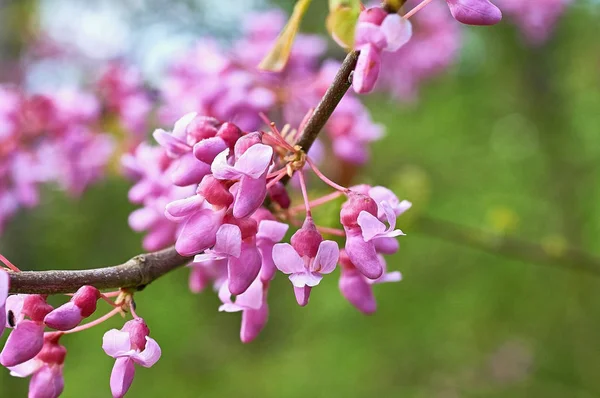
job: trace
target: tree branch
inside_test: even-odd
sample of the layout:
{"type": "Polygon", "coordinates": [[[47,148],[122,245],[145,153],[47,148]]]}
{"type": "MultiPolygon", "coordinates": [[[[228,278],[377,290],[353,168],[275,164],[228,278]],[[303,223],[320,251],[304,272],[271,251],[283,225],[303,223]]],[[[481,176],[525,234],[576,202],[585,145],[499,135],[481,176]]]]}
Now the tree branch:
{"type": "Polygon", "coordinates": [[[83,285],[92,285],[99,289],[118,288],[135,288],[139,290],[170,271],[183,265],[193,258],[180,256],[173,246],[163,250],[136,256],[122,264],[103,268],[83,270],[61,270],[10,272],[10,293],[49,294],[70,293],[74,292],[83,285]]]}
{"type": "MultiPolygon", "coordinates": [[[[10,293],[47,294],[73,293],[80,287],[84,285],[92,285],[99,289],[120,288],[135,288],[139,290],[168,272],[182,266],[192,258],[180,256],[173,246],[163,250],[139,255],[122,264],[95,269],[83,270],[62,270],[10,272],[10,293]]],[[[308,121],[304,130],[297,143],[306,153],[313,144],[321,130],[351,85],[350,76],[356,65],[358,54],[355,50],[347,55],[333,81],[308,121]]],[[[286,178],[283,183],[288,183],[286,178]]]]}
{"type": "Polygon", "coordinates": [[[490,253],[536,264],[553,266],[566,269],[588,273],[600,277],[600,258],[580,250],[570,247],[561,248],[554,253],[541,245],[535,243],[522,241],[514,238],[492,233],[447,221],[424,216],[419,218],[418,225],[420,230],[427,235],[485,251],[490,253]]]}

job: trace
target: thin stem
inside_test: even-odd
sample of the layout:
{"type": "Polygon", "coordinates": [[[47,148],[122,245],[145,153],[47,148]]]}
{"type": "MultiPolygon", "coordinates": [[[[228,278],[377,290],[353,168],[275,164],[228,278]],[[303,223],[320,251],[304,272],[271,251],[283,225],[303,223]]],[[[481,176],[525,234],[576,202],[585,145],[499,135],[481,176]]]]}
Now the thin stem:
{"type": "Polygon", "coordinates": [[[304,171],[299,169],[298,173],[301,189],[301,191],[303,198],[306,214],[307,217],[311,217],[311,210],[309,202],[306,184],[305,180],[304,171]]]}
{"type": "Polygon", "coordinates": [[[278,175],[271,180],[269,182],[266,186],[267,190],[273,186],[278,182],[284,178],[287,174],[285,169],[281,169],[279,175],[278,175]]]}
{"type": "Polygon", "coordinates": [[[109,312],[103,316],[95,320],[83,325],[78,326],[70,330],[64,332],[64,334],[70,334],[86,330],[90,328],[100,324],[111,318],[118,313],[122,312],[122,307],[120,306],[113,309],[109,312]]]}
{"type": "MultiPolygon", "coordinates": [[[[308,202],[311,208],[319,206],[327,203],[338,198],[344,194],[340,191],[336,191],[308,202]]],[[[293,207],[288,210],[292,213],[299,211],[303,209],[304,209],[304,205],[298,205],[293,207]]]]}
{"type": "Polygon", "coordinates": [[[346,235],[345,231],[341,229],[320,226],[316,226],[317,230],[325,234],[333,235],[336,236],[345,237],[346,235]]]}
{"type": "Polygon", "coordinates": [[[345,193],[349,192],[349,189],[338,184],[332,181],[323,174],[317,167],[311,159],[307,157],[306,160],[307,162],[311,168],[320,179],[328,185],[337,190],[343,193],[345,193]]]}
{"type": "Polygon", "coordinates": [[[134,299],[133,301],[133,297],[131,297],[131,299],[129,303],[129,308],[132,315],[134,319],[136,319],[140,318],[137,314],[135,310],[136,305],[134,299]]]}
{"type": "Polygon", "coordinates": [[[423,8],[431,2],[433,0],[425,0],[423,1],[412,9],[401,18],[406,19],[408,19],[414,15],[417,12],[423,8]]]}
{"type": "Polygon", "coordinates": [[[0,261],[1,261],[11,270],[15,272],[21,272],[21,270],[13,264],[5,257],[1,254],[0,255],[0,261]]]}

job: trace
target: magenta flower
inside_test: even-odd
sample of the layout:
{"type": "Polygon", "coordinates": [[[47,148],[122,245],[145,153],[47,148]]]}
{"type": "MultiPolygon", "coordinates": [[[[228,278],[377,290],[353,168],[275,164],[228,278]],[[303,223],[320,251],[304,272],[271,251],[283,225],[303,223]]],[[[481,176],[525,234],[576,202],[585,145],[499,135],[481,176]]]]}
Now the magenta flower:
{"type": "Polygon", "coordinates": [[[96,309],[97,300],[101,297],[100,291],[92,286],[82,286],[72,297],[70,301],[55,309],[46,315],[43,322],[49,327],[58,330],[65,331],[76,327],[81,321],[94,313],[96,309]]]}
{"type": "Polygon", "coordinates": [[[60,333],[45,333],[43,340],[43,347],[39,353],[34,358],[15,366],[9,367],[10,373],[13,376],[22,378],[32,376],[29,386],[28,398],[56,398],[60,396],[64,389],[63,366],[67,351],[65,347],[59,344],[60,333]]]}
{"type": "Polygon", "coordinates": [[[350,260],[346,253],[342,252],[340,255],[340,262],[342,271],[339,282],[339,288],[342,295],[356,308],[365,314],[371,314],[375,312],[377,307],[375,297],[373,293],[372,286],[374,284],[389,282],[396,282],[401,280],[401,273],[396,271],[388,274],[385,270],[385,261],[382,256],[378,256],[384,270],[381,277],[375,280],[369,279],[357,270],[350,260]]]}
{"type": "Polygon", "coordinates": [[[396,215],[393,208],[386,201],[382,201],[380,205],[387,225],[378,219],[378,204],[369,196],[357,192],[353,192],[348,195],[348,200],[342,207],[341,214],[341,222],[346,233],[346,252],[351,261],[362,274],[371,279],[377,279],[382,275],[383,269],[378,258],[375,244],[376,240],[392,238],[405,234],[401,231],[395,229],[396,215]]]}
{"type": "Polygon", "coordinates": [[[10,282],[10,278],[8,274],[5,270],[0,268],[0,338],[4,331],[6,323],[6,301],[8,297],[9,288],[10,282]]]}
{"type": "Polygon", "coordinates": [[[246,291],[251,284],[257,277],[260,270],[262,259],[254,241],[246,239],[242,241],[242,231],[239,226],[230,224],[223,224],[216,233],[216,242],[213,248],[205,250],[204,253],[195,256],[194,263],[200,263],[206,261],[212,261],[216,260],[227,259],[228,279],[228,289],[234,294],[238,295],[246,291]]]}
{"type": "Polygon", "coordinates": [[[279,243],[273,246],[273,260],[277,268],[282,272],[289,275],[289,279],[292,283],[298,304],[304,307],[308,302],[311,288],[319,284],[324,274],[329,274],[335,269],[339,256],[339,249],[336,242],[322,239],[311,218],[307,217],[302,227],[292,237],[292,244],[284,243],[279,243]]]}
{"type": "Polygon", "coordinates": [[[355,40],[355,49],[360,51],[359,56],[353,77],[353,87],[355,92],[360,93],[367,93],[372,91],[378,78],[381,65],[381,55],[382,51],[394,52],[408,42],[412,35],[412,25],[408,20],[402,19],[398,14],[388,14],[380,7],[373,7],[363,11],[359,17],[359,21],[356,27],[355,40]]]}
{"type": "Polygon", "coordinates": [[[102,347],[106,354],[116,359],[111,375],[110,382],[111,391],[114,398],[121,398],[126,394],[132,383],[135,373],[135,364],[148,368],[152,366],[160,359],[161,353],[160,347],[156,341],[149,337],[149,330],[146,324],[142,318],[137,318],[130,321],[126,322],[121,330],[112,329],[104,334],[102,347]]]}
{"type": "Polygon", "coordinates": [[[240,338],[242,342],[248,343],[255,339],[263,328],[267,321],[268,315],[268,306],[266,300],[266,286],[257,278],[248,288],[245,292],[236,296],[235,303],[231,299],[231,293],[228,287],[228,283],[224,283],[219,290],[219,297],[223,304],[219,307],[219,311],[232,312],[242,311],[242,322],[240,332],[240,338]]]}
{"type": "Polygon", "coordinates": [[[225,282],[227,278],[227,259],[221,259],[219,260],[206,261],[199,263],[195,263],[193,262],[188,265],[191,269],[189,280],[189,288],[192,293],[199,293],[205,289],[208,284],[212,282],[215,290],[218,290],[225,282]]]}
{"type": "Polygon", "coordinates": [[[235,198],[233,206],[233,215],[237,218],[243,218],[251,215],[254,211],[260,207],[266,196],[267,191],[266,186],[266,177],[268,169],[271,164],[273,156],[273,148],[267,145],[257,143],[245,148],[244,147],[251,136],[246,136],[236,142],[235,151],[235,163],[230,165],[231,157],[228,161],[229,148],[222,152],[214,159],[211,168],[215,178],[223,180],[235,180],[239,181],[235,193],[235,198]]]}
{"type": "Polygon", "coordinates": [[[5,346],[0,354],[0,364],[6,367],[12,367],[27,361],[35,357],[43,347],[44,325],[43,321],[45,316],[54,309],[50,305],[46,303],[46,297],[39,295],[14,295],[8,297],[6,301],[6,308],[8,316],[8,326],[14,327],[6,342],[5,346]],[[31,319],[25,319],[26,316],[31,319]]]}
{"type": "Polygon", "coordinates": [[[453,17],[458,21],[465,24],[474,25],[494,25],[501,21],[502,17],[501,11],[493,4],[487,0],[446,0],[453,17]]]}
{"type": "MultiPolygon", "coordinates": [[[[265,282],[273,279],[276,269],[273,259],[273,249],[274,245],[282,240],[289,228],[288,224],[283,223],[273,220],[267,219],[259,220],[258,227],[258,232],[256,236],[257,246],[261,254],[262,260],[262,264],[260,272],[260,280],[265,282]]],[[[270,214],[266,209],[264,212],[270,214]]]]}

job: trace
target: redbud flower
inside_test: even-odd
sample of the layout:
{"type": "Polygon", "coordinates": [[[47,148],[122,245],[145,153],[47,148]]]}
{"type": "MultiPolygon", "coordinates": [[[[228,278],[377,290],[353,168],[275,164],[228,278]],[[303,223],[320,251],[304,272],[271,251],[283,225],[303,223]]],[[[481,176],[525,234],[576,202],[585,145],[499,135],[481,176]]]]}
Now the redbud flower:
{"type": "Polygon", "coordinates": [[[223,180],[239,180],[239,184],[237,187],[233,208],[233,215],[237,218],[241,218],[249,216],[259,207],[260,207],[266,196],[267,191],[266,186],[266,175],[273,158],[273,148],[267,145],[256,143],[246,148],[244,148],[253,137],[249,135],[239,139],[235,145],[235,161],[234,165],[230,165],[227,158],[229,154],[229,148],[218,155],[212,163],[211,169],[215,178],[223,180]]]}
{"type": "Polygon", "coordinates": [[[359,21],[356,27],[355,40],[355,49],[360,51],[353,77],[353,87],[356,93],[367,93],[372,91],[378,78],[381,65],[381,52],[384,51],[394,52],[407,43],[412,35],[412,28],[411,24],[408,20],[402,19],[398,14],[387,14],[381,7],[374,7],[363,11],[359,17],[359,21]]]}
{"type": "Polygon", "coordinates": [[[6,367],[14,366],[20,364],[33,358],[39,353],[43,346],[44,326],[43,319],[54,308],[46,303],[46,297],[39,295],[13,295],[8,298],[6,302],[6,307],[9,318],[7,323],[14,328],[9,336],[3,349],[0,355],[0,364],[6,367]],[[31,319],[24,319],[26,315],[31,319]]]}
{"type": "Polygon", "coordinates": [[[79,324],[83,319],[88,317],[94,313],[96,309],[96,304],[101,295],[100,291],[94,287],[85,285],[81,287],[73,296],[70,301],[50,312],[44,319],[44,323],[49,327],[58,330],[65,331],[73,328],[79,324]]]}
{"type": "Polygon", "coordinates": [[[255,339],[263,328],[267,321],[268,315],[268,306],[266,300],[266,286],[257,278],[248,288],[245,292],[236,296],[235,303],[231,299],[231,293],[228,287],[228,283],[224,283],[219,290],[219,297],[223,304],[219,307],[219,311],[232,312],[242,311],[242,322],[240,332],[241,342],[248,343],[255,339]]]}
{"type": "Polygon", "coordinates": [[[494,25],[501,21],[502,17],[501,11],[493,4],[487,0],[446,0],[452,14],[456,20],[462,23],[472,25],[494,25]]]}
{"type": "Polygon", "coordinates": [[[43,340],[43,347],[39,353],[34,358],[13,367],[8,367],[12,376],[25,378],[32,375],[29,386],[28,398],[57,398],[62,393],[64,388],[63,365],[67,352],[66,348],[58,343],[61,334],[55,333],[45,333],[43,340]]]}
{"type": "Polygon", "coordinates": [[[198,263],[208,261],[223,259],[227,259],[228,279],[228,290],[237,295],[245,292],[257,276],[260,270],[262,259],[255,243],[242,240],[242,231],[239,226],[230,224],[223,224],[216,234],[216,242],[213,248],[205,250],[204,253],[195,256],[194,262],[198,263]]]}
{"type": "Polygon", "coordinates": [[[278,243],[273,248],[273,260],[277,268],[284,273],[288,274],[294,288],[298,304],[304,307],[308,302],[311,288],[319,284],[324,274],[329,274],[335,269],[339,256],[339,249],[336,242],[322,239],[311,218],[307,217],[302,227],[292,237],[292,244],[284,243],[278,243]]]}
{"type": "Polygon", "coordinates": [[[282,223],[277,221],[270,211],[264,208],[260,208],[250,217],[258,222],[258,231],[256,236],[257,246],[260,252],[262,259],[262,264],[260,272],[260,279],[264,282],[270,281],[274,276],[276,269],[273,259],[273,246],[282,240],[289,228],[288,224],[282,223]]]}
{"type": "Polygon", "coordinates": [[[4,331],[6,323],[6,308],[5,308],[9,290],[10,278],[8,274],[4,269],[0,269],[0,338],[4,331]]]}
{"type": "Polygon", "coordinates": [[[137,318],[130,321],[126,322],[121,330],[112,329],[104,334],[102,347],[106,354],[116,359],[111,375],[110,384],[112,395],[116,398],[120,398],[124,396],[130,387],[135,374],[135,364],[148,368],[154,365],[159,359],[161,355],[161,351],[160,347],[156,341],[149,337],[149,330],[146,324],[142,318],[137,318]]]}
{"type": "Polygon", "coordinates": [[[383,238],[391,238],[404,234],[399,230],[395,230],[396,215],[390,205],[386,201],[381,202],[382,211],[389,226],[387,226],[377,218],[378,210],[378,204],[369,196],[356,192],[351,192],[348,197],[348,201],[341,208],[341,222],[346,233],[346,252],[351,261],[362,274],[371,279],[377,279],[382,275],[383,269],[378,258],[375,245],[375,240],[383,238]]]}
{"type": "Polygon", "coordinates": [[[189,288],[192,293],[199,293],[204,290],[209,283],[212,282],[215,290],[218,290],[227,279],[227,259],[220,259],[218,260],[211,260],[198,263],[193,262],[189,264],[191,271],[189,279],[189,288]]]}
{"type": "Polygon", "coordinates": [[[377,305],[372,289],[372,285],[377,283],[396,282],[401,280],[401,275],[399,271],[389,273],[385,272],[385,261],[382,256],[378,256],[384,270],[381,277],[375,280],[369,279],[359,272],[352,263],[346,253],[343,250],[340,254],[340,264],[342,269],[339,284],[340,291],[344,297],[356,308],[360,311],[366,314],[373,314],[376,310],[377,305]]]}

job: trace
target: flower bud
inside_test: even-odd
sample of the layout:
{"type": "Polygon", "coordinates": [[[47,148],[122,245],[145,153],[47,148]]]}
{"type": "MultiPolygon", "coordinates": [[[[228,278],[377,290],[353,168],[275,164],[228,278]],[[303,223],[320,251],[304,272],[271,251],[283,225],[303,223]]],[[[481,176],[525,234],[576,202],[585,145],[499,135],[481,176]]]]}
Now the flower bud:
{"type": "Polygon", "coordinates": [[[146,337],[149,336],[150,332],[145,322],[142,318],[136,318],[129,321],[124,324],[122,331],[129,333],[129,336],[131,345],[131,349],[143,351],[146,345],[146,337]]]}
{"type": "Polygon", "coordinates": [[[30,317],[32,321],[38,322],[42,322],[47,314],[53,310],[53,307],[46,302],[46,297],[39,295],[26,295],[23,305],[22,312],[26,315],[30,317]]]}
{"type": "Polygon", "coordinates": [[[222,181],[217,179],[212,175],[207,175],[201,181],[197,190],[198,193],[214,206],[228,208],[233,202],[233,196],[222,181]]]}
{"type": "Polygon", "coordinates": [[[101,295],[98,289],[92,286],[83,286],[73,296],[70,301],[50,312],[44,319],[44,323],[48,326],[54,329],[64,331],[74,328],[85,318],[89,317],[96,309],[96,304],[101,295]]]}
{"type": "Polygon", "coordinates": [[[269,188],[268,192],[272,200],[278,204],[284,209],[288,209],[291,204],[291,200],[287,191],[285,187],[281,182],[277,182],[277,183],[269,188]]]}
{"type": "Polygon", "coordinates": [[[217,133],[220,122],[216,119],[212,117],[204,116],[196,116],[188,125],[186,130],[187,136],[187,142],[191,147],[203,139],[214,137],[217,133]]]}
{"type": "Polygon", "coordinates": [[[236,142],[242,136],[242,132],[240,128],[234,124],[229,122],[226,122],[222,124],[217,133],[217,137],[220,137],[232,150],[236,142]]]}
{"type": "Polygon", "coordinates": [[[371,23],[376,25],[380,25],[388,14],[383,8],[377,6],[366,9],[359,14],[358,22],[366,22],[371,23]]]}
{"type": "Polygon", "coordinates": [[[291,238],[291,244],[298,254],[302,257],[314,258],[318,251],[320,243],[323,241],[322,235],[318,232],[314,223],[312,217],[307,217],[302,226],[291,238]]]}
{"type": "Polygon", "coordinates": [[[347,228],[351,228],[358,227],[357,219],[361,211],[366,211],[376,217],[378,208],[376,203],[373,199],[366,195],[354,192],[352,192],[348,195],[348,199],[342,206],[340,214],[340,220],[342,225],[347,228]]]}

